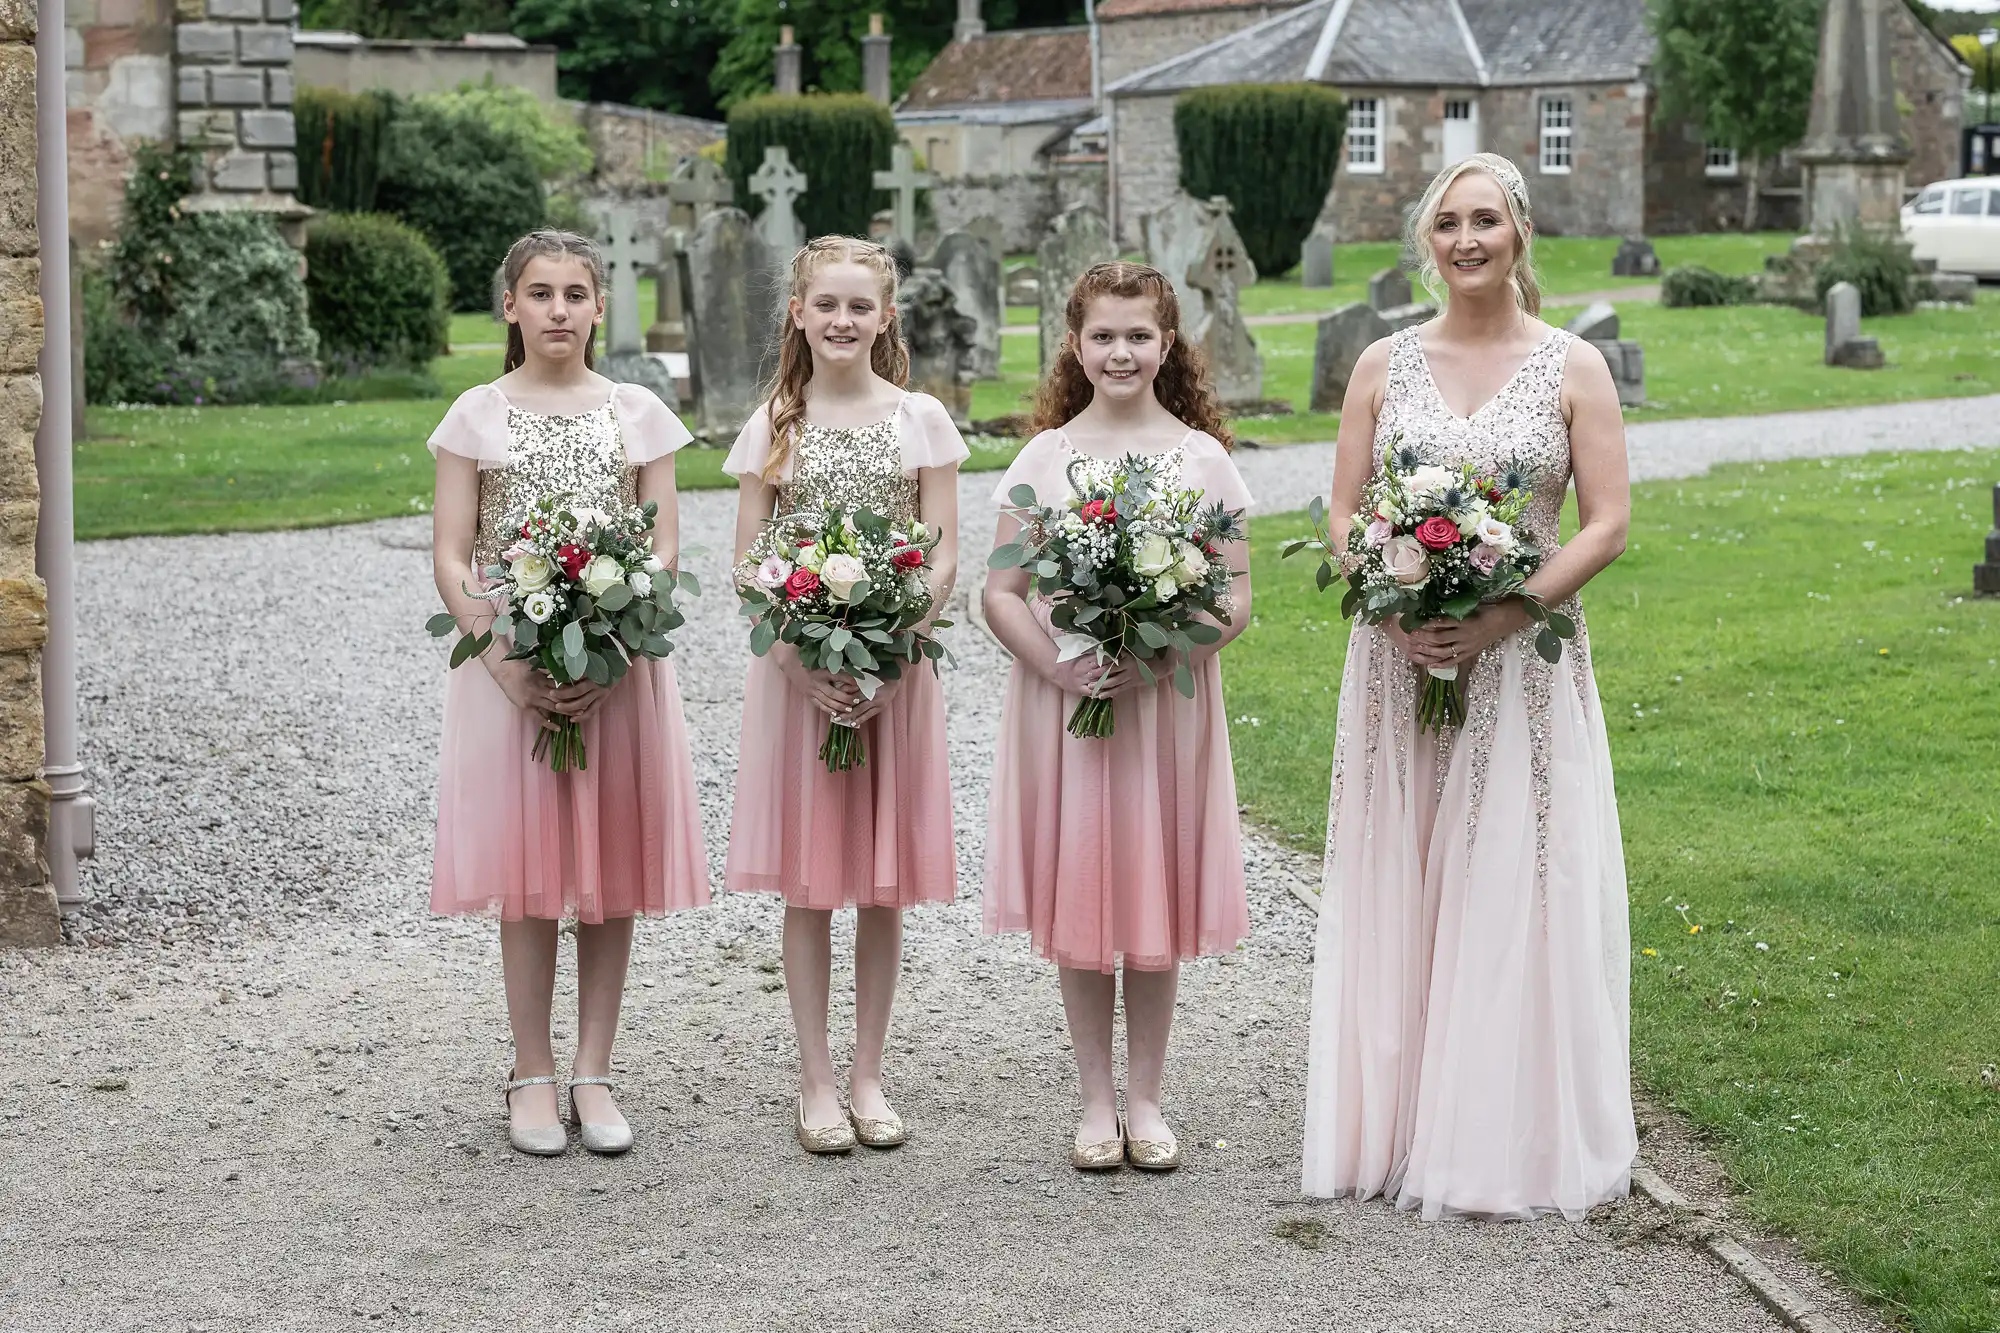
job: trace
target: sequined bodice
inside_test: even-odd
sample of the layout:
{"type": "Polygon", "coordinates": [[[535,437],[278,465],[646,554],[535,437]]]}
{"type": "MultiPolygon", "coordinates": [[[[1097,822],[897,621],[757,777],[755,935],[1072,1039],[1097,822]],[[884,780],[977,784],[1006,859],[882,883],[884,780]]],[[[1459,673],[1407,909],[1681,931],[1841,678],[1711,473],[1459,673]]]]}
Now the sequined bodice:
{"type": "MultiPolygon", "coordinates": [[[[1100,457],[1080,452],[1070,445],[1065,435],[1063,442],[1064,475],[1070,478],[1073,487],[1079,484],[1086,490],[1110,486],[1121,458],[1100,457]]],[[[1177,445],[1171,449],[1151,457],[1157,466],[1159,486],[1171,491],[1186,487],[1185,472],[1187,453],[1184,445],[1177,445]]]]}
{"type": "Polygon", "coordinates": [[[898,525],[920,518],[918,480],[905,475],[897,416],[858,428],[827,427],[806,423],[801,426],[789,478],[779,486],[779,509],[787,513],[833,505],[843,508],[867,507],[898,525]]]}
{"type": "Polygon", "coordinates": [[[544,495],[561,492],[575,505],[607,510],[637,506],[637,469],[628,464],[614,410],[608,404],[576,416],[553,416],[511,408],[508,412],[508,465],[479,472],[479,512],[474,548],[475,569],[494,563],[517,532],[529,509],[544,495]]]}
{"type": "Polygon", "coordinates": [[[1468,417],[1460,417],[1445,404],[1423,352],[1417,329],[1408,329],[1392,338],[1388,378],[1375,438],[1377,466],[1392,441],[1413,452],[1417,463],[1456,466],[1469,462],[1483,471],[1522,470],[1534,496],[1519,525],[1547,553],[1558,546],[1560,513],[1571,476],[1569,432],[1559,404],[1565,364],[1573,336],[1559,329],[1551,332],[1496,395],[1468,417]]]}

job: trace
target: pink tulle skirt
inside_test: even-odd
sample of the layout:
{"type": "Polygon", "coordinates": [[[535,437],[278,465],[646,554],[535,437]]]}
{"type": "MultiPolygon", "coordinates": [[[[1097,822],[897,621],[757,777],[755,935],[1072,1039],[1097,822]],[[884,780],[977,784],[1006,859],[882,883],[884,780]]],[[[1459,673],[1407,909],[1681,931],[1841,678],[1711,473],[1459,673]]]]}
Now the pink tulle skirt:
{"type": "Polygon", "coordinates": [[[935,670],[928,664],[911,670],[889,705],[861,728],[867,763],[850,771],[829,773],[819,754],[829,718],[789,684],[769,657],[753,657],[746,682],[738,772],[724,883],[728,890],[779,893],[792,906],[828,911],[850,905],[899,907],[954,900],[957,878],[943,692],[935,670]]]}
{"type": "Polygon", "coordinates": [[[989,807],[983,914],[987,933],[1027,931],[1039,953],[1064,967],[1113,972],[1119,963],[1143,970],[1162,970],[1190,957],[1230,953],[1249,931],[1236,799],[1218,660],[1211,656],[1194,670],[1195,696],[1184,698],[1167,681],[1118,697],[1110,738],[1072,738],[1065,729],[1080,696],[1063,693],[1017,661],[1010,674],[989,807]]]}
{"type": "Polygon", "coordinates": [[[588,768],[559,775],[531,756],[540,716],[509,701],[483,666],[472,662],[447,676],[431,910],[443,914],[489,914],[505,920],[575,918],[587,924],[701,906],[710,896],[696,788],[677,683],[670,661],[639,660],[617,685],[597,715],[583,724],[588,768]]]}

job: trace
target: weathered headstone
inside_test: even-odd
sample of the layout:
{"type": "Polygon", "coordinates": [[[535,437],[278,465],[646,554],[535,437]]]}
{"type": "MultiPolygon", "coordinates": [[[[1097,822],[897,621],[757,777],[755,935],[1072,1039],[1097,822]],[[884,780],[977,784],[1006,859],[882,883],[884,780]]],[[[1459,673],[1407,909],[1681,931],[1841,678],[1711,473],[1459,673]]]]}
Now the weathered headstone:
{"type": "Polygon", "coordinates": [[[980,214],[965,224],[961,229],[981,241],[997,262],[1005,259],[1005,226],[992,214],[980,214]]]}
{"type": "Polygon", "coordinates": [[[1301,248],[1300,273],[1300,287],[1310,289],[1320,289],[1333,286],[1334,277],[1334,260],[1333,255],[1334,233],[1317,225],[1308,235],[1301,248]]]}
{"type": "Polygon", "coordinates": [[[1885,364],[1877,339],[1860,335],[1862,303],[1859,291],[1852,283],[1840,282],[1830,287],[1825,298],[1825,365],[1859,369],[1876,369],[1885,364]]]}
{"type": "Polygon", "coordinates": [[[686,351],[686,330],[677,256],[686,243],[686,233],[678,229],[669,229],[663,238],[665,253],[663,261],[655,270],[656,309],[654,322],[645,332],[645,350],[654,353],[680,353],[686,351]]]}
{"type": "Polygon", "coordinates": [[[1439,307],[1429,302],[1413,302],[1402,306],[1393,307],[1377,312],[1393,333],[1428,322],[1439,314],[1439,307]]]}
{"type": "Polygon", "coordinates": [[[790,257],[777,254],[744,211],[732,207],[715,210],[697,227],[679,257],[689,330],[689,374],[696,432],[709,437],[733,436],[761,401],[761,391],[775,365],[776,343],[770,334],[786,296],[785,267],[790,257]]]}
{"type": "Polygon", "coordinates": [[[1044,372],[1054,364],[1067,336],[1066,303],[1077,279],[1092,266],[1112,260],[1116,254],[1104,216],[1087,203],[1075,205],[1056,216],[1038,248],[1040,327],[1040,366],[1044,372]]]}
{"type": "Polygon", "coordinates": [[[967,232],[947,232],[925,267],[937,270],[950,289],[958,312],[975,321],[971,368],[976,379],[998,378],[1004,316],[1000,259],[983,241],[967,232]]]}
{"type": "Polygon", "coordinates": [[[763,160],[748,182],[751,193],[766,202],[757,220],[760,232],[773,249],[789,261],[804,244],[803,228],[795,212],[794,201],[807,190],[807,177],[790,164],[788,150],[780,144],[765,147],[763,160]]]}
{"type": "Polygon", "coordinates": [[[1939,302],[1954,304],[1973,305],[1977,300],[1978,280],[1975,275],[1955,272],[1937,272],[1929,275],[1933,299],[1939,302]]]}
{"type": "Polygon", "coordinates": [[[975,376],[977,320],[958,309],[954,287],[938,269],[919,267],[902,283],[897,306],[910,354],[910,388],[938,397],[959,427],[969,427],[972,384],[975,376]]]}
{"type": "Polygon", "coordinates": [[[1660,262],[1650,241],[1642,237],[1631,237],[1623,240],[1614,256],[1612,267],[1612,276],[1629,277],[1658,277],[1662,271],[1660,262]]]}
{"type": "Polygon", "coordinates": [[[1379,312],[1366,304],[1352,303],[1319,320],[1317,325],[1310,407],[1315,412],[1336,412],[1340,410],[1357,361],[1370,345],[1390,335],[1392,330],[1379,312]]]}
{"type": "Polygon", "coordinates": [[[1389,268],[1377,272],[1368,282],[1368,306],[1377,311],[1381,311],[1409,305],[1413,300],[1413,289],[1409,277],[1399,268],[1389,268]]]}
{"type": "Polygon", "coordinates": [[[1226,405],[1241,406],[1262,402],[1262,367],[1256,344],[1242,318],[1238,301],[1239,281],[1254,280],[1254,269],[1225,211],[1216,218],[1217,224],[1207,232],[1211,242],[1201,261],[1186,272],[1186,290],[1201,293],[1203,311],[1199,324],[1184,324],[1189,336],[1204,350],[1218,398],[1226,405]]]}
{"type": "Polygon", "coordinates": [[[933,173],[916,170],[913,151],[906,144],[898,143],[892,151],[892,164],[890,170],[873,172],[872,183],[876,189],[892,191],[894,198],[894,234],[915,241],[917,191],[934,187],[937,179],[933,173]]]}
{"type": "Polygon", "coordinates": [[[1590,305],[1566,325],[1567,331],[1586,341],[1616,340],[1619,336],[1620,330],[1619,317],[1614,307],[1608,302],[1598,301],[1590,305]]]}
{"type": "Polygon", "coordinates": [[[627,205],[614,205],[604,212],[597,239],[604,259],[609,290],[606,304],[605,353],[598,361],[598,371],[616,382],[644,384],[669,404],[678,400],[675,378],[665,360],[649,353],[645,345],[638,293],[640,271],[659,267],[663,254],[657,238],[642,231],[636,210],[627,205]]]}
{"type": "Polygon", "coordinates": [[[1996,485],[1993,492],[1994,510],[1994,527],[1985,540],[1985,561],[1974,566],[1974,589],[1977,594],[2000,595],[2000,485],[1996,485]]]}
{"type": "Polygon", "coordinates": [[[709,159],[698,155],[689,155],[679,159],[667,185],[667,194],[671,204],[686,207],[689,230],[696,227],[716,208],[734,205],[733,185],[721,167],[709,159]]]}
{"type": "Polygon", "coordinates": [[[1148,262],[1165,274],[1180,297],[1184,330],[1202,327],[1209,317],[1206,291],[1191,281],[1191,271],[1203,264],[1218,241],[1233,248],[1243,258],[1236,279],[1238,289],[1255,284],[1256,274],[1231,217],[1228,199],[1219,196],[1203,202],[1183,192],[1141,218],[1141,233],[1148,262]]]}
{"type": "Polygon", "coordinates": [[[1039,269],[1033,264],[1022,264],[1010,271],[1005,277],[1005,305],[1010,306],[1033,306],[1039,303],[1039,269]]]}
{"type": "Polygon", "coordinates": [[[1620,319],[1615,309],[1609,302],[1594,302],[1568,323],[1567,331],[1596,347],[1605,358],[1612,375],[1621,405],[1628,407],[1645,403],[1643,350],[1637,341],[1620,339],[1620,319]]]}

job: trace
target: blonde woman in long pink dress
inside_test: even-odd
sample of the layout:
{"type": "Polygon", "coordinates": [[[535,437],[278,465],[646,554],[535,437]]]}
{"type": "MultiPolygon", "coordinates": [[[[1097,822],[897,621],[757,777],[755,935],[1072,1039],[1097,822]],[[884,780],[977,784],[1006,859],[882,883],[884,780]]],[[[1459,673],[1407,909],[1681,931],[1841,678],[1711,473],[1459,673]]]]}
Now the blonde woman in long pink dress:
{"type": "MultiPolygon", "coordinates": [[[[568,1090],[581,1144],[596,1153],[622,1153],[634,1139],[612,1096],[610,1069],[635,918],[701,905],[710,897],[706,861],[680,695],[670,660],[637,660],[616,684],[559,686],[530,661],[506,661],[509,644],[498,639],[484,656],[447,674],[431,910],[497,916],[515,1064],[505,1087],[512,1145],[524,1154],[555,1155],[566,1149],[550,1030],[559,920],[577,921],[578,1041],[568,1090]],[[558,774],[530,753],[548,712],[580,719],[589,767],[558,774]]],[[[650,390],[609,381],[591,369],[595,327],[602,317],[603,262],[591,242],[564,232],[536,232],[514,245],[503,266],[509,344],[502,378],[462,394],[429,440],[438,462],[433,551],[436,585],[463,633],[482,633],[494,619],[492,605],[472,594],[541,495],[568,491],[575,504],[608,509],[658,503],[653,551],[670,568],[678,558],[674,453],[691,437],[650,390]]]]}
{"type": "MultiPolygon", "coordinates": [[[[806,668],[794,648],[780,642],[752,660],[746,685],[734,809],[724,880],[727,889],[779,894],[786,901],[782,960],[801,1058],[794,1135],[808,1153],[842,1153],[859,1143],[887,1149],[904,1142],[908,1131],[883,1090],[883,1059],[900,967],[903,908],[954,900],[957,879],[943,693],[933,664],[917,664],[864,700],[852,679],[806,668]],[[855,906],[856,1035],[847,1109],[841,1106],[828,1035],[832,913],[855,906]],[[831,717],[859,726],[867,762],[849,771],[829,772],[819,753],[831,717]]],[[[949,599],[957,562],[957,468],[969,452],[941,402],[904,389],[909,364],[895,315],[895,259],[880,245],[845,237],[822,237],[795,255],[777,373],[771,396],[744,427],[723,467],[740,485],[736,543],[739,564],[766,521],[780,513],[863,504],[897,524],[919,519],[941,534],[927,567],[937,612],[949,599]]]]}
{"type": "Polygon", "coordinates": [[[1409,462],[1516,472],[1535,498],[1519,525],[1550,557],[1526,587],[1580,626],[1555,665],[1534,651],[1532,623],[1516,598],[1488,604],[1465,622],[1439,621],[1413,632],[1355,624],[1340,692],[1314,989],[1302,1186],[1308,1196],[1384,1196],[1425,1216],[1521,1217],[1555,1211],[1571,1218],[1625,1193],[1637,1149],[1628,1071],[1629,941],[1624,864],[1606,733],[1577,592],[1623,551],[1629,512],[1626,448],[1616,390],[1601,354],[1541,320],[1531,260],[1532,222],[1524,179],[1506,159],[1482,153],[1440,174],[1413,215],[1413,245],[1429,282],[1449,289],[1443,316],[1373,345],[1360,359],[1343,407],[1332,493],[1333,531],[1342,534],[1386,448],[1405,450],[1409,462]],[[1469,714],[1461,731],[1425,732],[1416,721],[1420,671],[1450,665],[1465,673],[1469,714]],[[1558,552],[1560,506],[1573,479],[1581,527],[1558,552]]]}
{"type": "MultiPolygon", "coordinates": [[[[993,570],[983,597],[989,626],[1013,656],[990,797],[983,906],[987,932],[1023,931],[1058,968],[1084,1109],[1070,1150],[1078,1170],[1176,1168],[1182,1153],[1162,1111],[1162,1086],[1181,961],[1233,951],[1249,930],[1233,774],[1217,653],[1249,623],[1248,552],[1240,542],[1224,552],[1234,569],[1231,618],[1218,642],[1194,651],[1194,697],[1180,696],[1163,670],[1156,685],[1146,686],[1125,656],[1107,674],[1086,657],[1059,662],[1046,598],[1031,597],[1027,570],[993,570]],[[1066,722],[1085,693],[1117,699],[1115,731],[1107,738],[1073,738],[1066,722]],[[1114,1077],[1114,1018],[1122,963],[1128,1058],[1125,1118],[1120,1121],[1114,1077]]],[[[1007,509],[1012,488],[1027,483],[1043,505],[1061,504],[1071,493],[1071,468],[1102,482],[1125,454],[1161,459],[1165,486],[1194,489],[1236,511],[1250,505],[1198,351],[1180,341],[1178,299],[1162,274],[1142,265],[1111,263],[1087,271],[1068,300],[1066,343],[1037,404],[1034,436],[993,492],[1001,513],[995,546],[1015,541],[1021,524],[1007,509]]]]}

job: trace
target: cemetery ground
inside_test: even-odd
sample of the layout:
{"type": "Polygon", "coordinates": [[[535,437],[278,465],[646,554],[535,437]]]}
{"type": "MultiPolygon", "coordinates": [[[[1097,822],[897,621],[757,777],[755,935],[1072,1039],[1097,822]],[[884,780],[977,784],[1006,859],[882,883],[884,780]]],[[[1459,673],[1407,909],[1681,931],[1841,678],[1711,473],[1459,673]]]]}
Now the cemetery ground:
{"type": "MultiPolygon", "coordinates": [[[[1628,552],[1586,591],[1592,654],[1616,764],[1633,914],[1634,1073],[1649,1093],[1697,1125],[1759,1221],[1794,1235],[1850,1286],[1920,1333],[1971,1333],[2000,1326],[2000,893],[1993,759],[2000,749],[2000,601],[1963,596],[1991,515],[2000,451],[1901,454],[1721,467],[1705,478],[1639,484],[1628,552]]],[[[1299,514],[1255,519],[1256,621],[1232,650],[1226,676],[1239,783],[1250,816],[1313,850],[1323,845],[1333,708],[1348,632],[1334,595],[1317,595],[1305,557],[1281,563],[1277,547],[1307,527],[1299,514]]]]}

